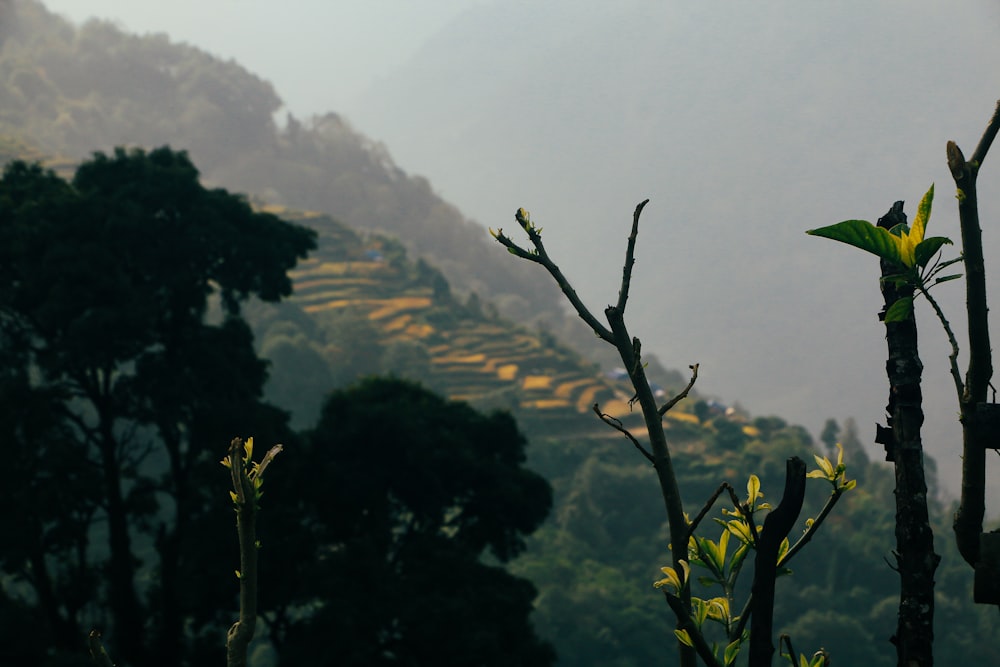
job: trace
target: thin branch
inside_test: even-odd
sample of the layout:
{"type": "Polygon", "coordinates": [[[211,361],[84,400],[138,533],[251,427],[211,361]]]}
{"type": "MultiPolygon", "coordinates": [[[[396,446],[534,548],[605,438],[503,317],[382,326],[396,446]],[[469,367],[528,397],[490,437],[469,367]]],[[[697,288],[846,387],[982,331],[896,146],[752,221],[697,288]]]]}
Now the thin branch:
{"type": "Polygon", "coordinates": [[[781,645],[783,642],[787,649],[788,655],[791,659],[794,666],[795,662],[795,657],[796,655],[793,648],[790,636],[786,634],[780,634],[779,637],[779,657],[784,655],[781,651],[781,645]]]}
{"type": "Polygon", "coordinates": [[[700,523],[711,509],[718,498],[723,492],[727,490],[732,494],[734,494],[732,487],[728,482],[723,482],[709,498],[702,508],[688,526],[688,541],[694,533],[700,523]]]}
{"type": "Polygon", "coordinates": [[[1000,128],[1000,100],[998,100],[994,113],[972,156],[972,161],[976,166],[977,169],[983,162],[1000,128]]]}
{"type": "Polygon", "coordinates": [[[561,290],[572,305],[580,318],[584,320],[599,337],[609,343],[614,345],[614,339],[610,330],[597,319],[582,302],[575,290],[558,267],[549,257],[542,242],[540,233],[523,213],[523,209],[519,209],[516,213],[516,219],[527,234],[535,249],[533,252],[523,249],[502,233],[502,228],[492,235],[513,254],[517,256],[542,265],[556,281],[561,290]]]}
{"type": "Polygon", "coordinates": [[[641,444],[628,430],[624,428],[620,420],[604,413],[600,410],[598,402],[593,405],[593,410],[603,422],[626,436],[646,459],[653,463],[655,460],[652,454],[645,449],[641,444]]]}
{"type": "Polygon", "coordinates": [[[617,307],[620,312],[624,313],[625,308],[629,293],[632,270],[635,262],[634,253],[638,230],[639,220],[643,209],[650,199],[646,199],[638,204],[635,209],[633,217],[633,222],[630,235],[628,239],[626,255],[625,261],[623,267],[623,275],[617,307]]]}
{"type": "Polygon", "coordinates": [[[938,303],[930,294],[928,290],[921,286],[918,286],[920,291],[926,298],[931,305],[943,327],[945,331],[951,347],[952,351],[949,356],[950,366],[950,370],[956,389],[957,394],[960,401],[964,391],[964,385],[958,365],[957,361],[959,353],[959,346],[950,325],[938,303]]]}
{"type": "Polygon", "coordinates": [[[845,489],[839,488],[829,496],[824,506],[813,522],[799,539],[789,548],[781,562],[781,565],[785,565],[789,561],[811,540],[827,516],[832,510],[843,494],[845,489]]]}
{"type": "Polygon", "coordinates": [[[684,389],[678,394],[672,398],[666,403],[657,410],[661,416],[663,415],[672,408],[680,401],[687,397],[694,385],[698,377],[699,363],[688,366],[692,373],[691,379],[684,389]]]}
{"type": "Polygon", "coordinates": [[[738,618],[739,619],[736,626],[727,639],[731,642],[741,637],[752,614],[753,606],[753,594],[749,594],[738,618]]]}
{"type": "MultiPolygon", "coordinates": [[[[240,586],[239,603],[239,619],[228,629],[226,645],[227,667],[246,667],[248,646],[255,633],[257,617],[258,573],[258,544],[255,531],[258,492],[255,482],[260,473],[259,465],[252,478],[249,471],[253,463],[248,458],[244,461],[244,445],[242,439],[235,438],[231,441],[227,457],[233,485],[233,495],[237,517],[237,528],[240,556],[240,569],[238,573],[240,586]]],[[[269,462],[282,449],[276,445],[265,457],[265,462],[269,462]]]]}

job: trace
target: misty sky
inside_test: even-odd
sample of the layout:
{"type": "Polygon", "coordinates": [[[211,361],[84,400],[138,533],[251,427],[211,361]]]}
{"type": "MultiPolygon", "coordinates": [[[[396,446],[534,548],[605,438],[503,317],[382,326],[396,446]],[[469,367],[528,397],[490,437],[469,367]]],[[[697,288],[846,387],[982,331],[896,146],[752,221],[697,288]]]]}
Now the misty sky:
{"type": "Polygon", "coordinates": [[[132,33],[165,32],[175,41],[187,42],[223,58],[237,60],[251,71],[273,82],[289,109],[300,118],[332,110],[343,112],[354,106],[370,85],[404,63],[431,35],[458,14],[479,4],[476,0],[290,0],[278,3],[268,0],[173,0],[167,3],[148,0],[42,0],[48,8],[78,23],[94,17],[110,20],[132,33]]]}
{"type": "MultiPolygon", "coordinates": [[[[929,233],[959,239],[952,183],[944,162],[944,142],[953,138],[970,154],[1000,95],[1000,8],[994,0],[972,0],[957,6],[935,0],[727,3],[452,0],[391,1],[253,0],[45,0],[48,7],[78,21],[95,14],[134,32],[161,32],[238,62],[271,82],[297,117],[336,110],[371,138],[382,141],[405,171],[426,175],[438,192],[483,226],[511,227],[511,212],[524,205],[545,230],[549,248],[593,310],[614,299],[629,216],[637,201],[650,197],[641,234],[630,320],[633,332],[670,368],[702,363],[701,391],[743,404],[756,414],[776,414],[818,432],[825,418],[855,417],[868,443],[886,401],[884,331],[878,320],[877,261],[855,250],[804,235],[804,230],[851,218],[877,219],[898,198],[911,210],[932,181],[939,189],[929,233]]],[[[959,434],[954,393],[946,369],[946,342],[925,304],[917,304],[925,369],[925,445],[937,459],[946,486],[957,489],[959,434]]],[[[984,221],[1000,214],[1000,147],[995,147],[978,181],[984,221]]],[[[1000,239],[986,224],[987,270],[992,295],[1000,295],[1000,239]]],[[[962,286],[959,281],[941,286],[939,296],[962,338],[962,286]]]]}

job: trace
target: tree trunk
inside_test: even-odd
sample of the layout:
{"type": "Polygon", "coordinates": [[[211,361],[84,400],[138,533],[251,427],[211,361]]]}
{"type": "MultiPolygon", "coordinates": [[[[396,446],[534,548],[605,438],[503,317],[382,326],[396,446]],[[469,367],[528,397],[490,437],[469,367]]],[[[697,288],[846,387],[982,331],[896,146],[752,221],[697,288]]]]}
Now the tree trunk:
{"type": "MultiPolygon", "coordinates": [[[[982,235],[978,212],[976,181],[979,165],[978,161],[967,162],[955,142],[949,142],[947,148],[948,163],[958,190],[961,237],[965,262],[969,350],[969,362],[964,388],[959,397],[960,411],[963,430],[962,476],[960,502],[953,524],[957,545],[962,556],[974,568],[979,561],[980,535],[983,531],[983,521],[985,514],[985,483],[986,449],[995,445],[992,435],[988,430],[976,428],[976,412],[979,404],[986,402],[988,389],[993,372],[989,331],[982,235]]],[[[996,115],[991,124],[996,123],[996,115]]]]}
{"type": "Polygon", "coordinates": [[[778,506],[766,516],[758,541],[752,590],[753,610],[751,621],[748,667],[767,667],[771,665],[774,652],[773,638],[773,614],[775,598],[774,594],[778,555],[781,543],[789,534],[799,516],[803,504],[806,484],[806,463],[797,456],[787,459],[784,491],[778,506]]]}
{"type": "Polygon", "coordinates": [[[118,444],[110,434],[110,426],[102,421],[102,438],[100,450],[106,495],[109,533],[110,567],[108,575],[110,593],[109,601],[114,620],[114,640],[115,652],[128,664],[139,665],[144,663],[143,617],[135,588],[135,564],[128,527],[127,509],[122,495],[119,462],[116,452],[118,444]]]}
{"type": "MultiPolygon", "coordinates": [[[[923,421],[921,386],[922,364],[918,355],[916,323],[912,312],[902,321],[886,323],[888,350],[887,372],[890,388],[887,410],[888,429],[881,429],[879,441],[886,446],[887,460],[895,463],[896,535],[896,560],[901,582],[900,604],[896,634],[892,639],[897,648],[898,666],[903,667],[930,667],[933,663],[934,574],[940,558],[934,551],[933,534],[929,521],[920,429],[923,421]]],[[[913,298],[912,286],[899,286],[885,280],[881,284],[885,307],[879,317],[884,320],[886,311],[900,298],[913,298]]],[[[878,223],[879,227],[890,228],[906,221],[901,202],[897,202],[878,223]]],[[[904,268],[884,259],[881,263],[882,277],[898,275],[904,268]]]]}

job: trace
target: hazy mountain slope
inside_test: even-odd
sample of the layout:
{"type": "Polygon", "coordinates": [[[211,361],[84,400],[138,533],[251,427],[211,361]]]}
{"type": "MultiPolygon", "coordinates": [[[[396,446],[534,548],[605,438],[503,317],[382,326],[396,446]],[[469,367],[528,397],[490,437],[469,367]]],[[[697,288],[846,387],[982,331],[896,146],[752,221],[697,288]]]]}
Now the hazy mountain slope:
{"type": "MultiPolygon", "coordinates": [[[[911,212],[932,180],[939,185],[932,225],[935,234],[959,237],[943,146],[951,138],[971,152],[1000,94],[994,72],[1000,56],[998,5],[981,0],[957,8],[937,2],[845,2],[825,5],[767,2],[742,5],[626,2],[587,4],[565,2],[484,2],[432,37],[407,65],[372,86],[368,97],[349,112],[360,128],[388,142],[401,165],[428,175],[443,194],[484,226],[508,225],[512,209],[525,205],[546,231],[549,246],[584,298],[597,305],[613,298],[629,213],[638,200],[651,197],[639,243],[633,327],[648,348],[675,367],[694,361],[702,363],[702,389],[741,400],[756,412],[779,412],[817,431],[827,415],[853,415],[868,429],[881,418],[886,399],[877,263],[860,253],[806,236],[804,230],[850,218],[876,219],[900,198],[911,212]]],[[[928,309],[919,309],[927,370],[927,441],[952,489],[957,488],[958,444],[955,399],[947,374],[947,344],[928,309]]],[[[995,220],[1000,209],[1000,169],[993,155],[979,178],[984,220],[995,220]]],[[[958,282],[939,291],[953,322],[961,328],[962,289],[958,282]]],[[[987,263],[1000,257],[1000,236],[987,233],[987,263]]]]}
{"type": "Polygon", "coordinates": [[[302,122],[290,117],[278,128],[272,116],[283,106],[272,86],[233,62],[224,62],[187,45],[171,43],[165,35],[133,36],[105,23],[93,22],[78,28],[47,12],[36,0],[15,0],[3,11],[7,32],[0,50],[0,133],[30,142],[44,152],[76,158],[124,144],[151,146],[166,144],[188,151],[208,181],[239,191],[259,194],[272,201],[325,212],[359,229],[380,230],[398,236],[415,255],[433,259],[460,293],[475,291],[520,320],[561,319],[562,309],[557,289],[546,281],[535,281],[494,247],[483,230],[469,223],[457,209],[437,196],[426,179],[410,176],[395,165],[384,147],[361,135],[335,114],[302,122]]]}

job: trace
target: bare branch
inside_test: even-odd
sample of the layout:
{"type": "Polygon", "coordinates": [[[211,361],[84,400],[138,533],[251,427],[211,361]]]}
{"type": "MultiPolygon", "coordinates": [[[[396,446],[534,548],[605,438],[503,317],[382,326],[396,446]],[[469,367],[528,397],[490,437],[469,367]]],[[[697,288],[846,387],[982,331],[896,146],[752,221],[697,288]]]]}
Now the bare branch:
{"type": "Polygon", "coordinates": [[[826,517],[837,503],[846,489],[840,488],[831,493],[822,509],[813,522],[804,533],[790,548],[781,562],[783,566],[792,559],[813,537],[826,517]]]}
{"type": "Polygon", "coordinates": [[[957,361],[959,353],[959,347],[955,336],[950,324],[936,300],[931,296],[928,290],[921,286],[920,291],[926,298],[931,305],[943,327],[945,331],[951,347],[952,351],[949,356],[950,370],[956,389],[957,394],[960,400],[964,392],[964,385],[958,365],[957,361]]]}
{"type": "Polygon", "coordinates": [[[632,228],[628,241],[625,261],[623,267],[623,277],[618,300],[617,307],[620,312],[624,313],[629,291],[632,271],[635,262],[634,255],[634,251],[637,237],[639,220],[643,209],[650,199],[646,199],[637,205],[634,212],[632,228]]]}
{"type": "Polygon", "coordinates": [[[694,364],[689,366],[692,372],[691,378],[689,382],[683,390],[658,409],[658,413],[662,416],[672,408],[680,401],[687,397],[694,385],[698,377],[699,363],[694,364]]]}
{"type": "Polygon", "coordinates": [[[723,491],[729,490],[732,495],[733,493],[731,485],[727,482],[723,482],[709,498],[699,512],[688,526],[688,539],[692,536],[700,523],[711,509],[714,504],[723,491]]]}
{"type": "Polygon", "coordinates": [[[968,362],[963,390],[958,397],[963,427],[962,479],[959,507],[954,515],[953,526],[959,551],[965,560],[974,567],[979,560],[979,536],[982,532],[985,513],[985,448],[989,441],[988,434],[970,427],[975,421],[977,406],[986,400],[988,387],[993,373],[982,237],[978,208],[977,178],[981,164],[1000,127],[1000,104],[999,102],[971,160],[966,163],[961,151],[953,141],[947,142],[947,161],[956,185],[965,270],[968,343],[968,362]]]}
{"type": "Polygon", "coordinates": [[[508,237],[503,234],[502,228],[494,234],[494,238],[503,245],[508,248],[509,252],[523,259],[541,264],[540,259],[537,254],[522,248],[515,243],[508,237]]]}
{"type": "Polygon", "coordinates": [[[972,161],[978,170],[984,160],[988,151],[1000,128],[1000,100],[998,100],[994,113],[972,156],[972,161]]]}
{"type": "Polygon", "coordinates": [[[583,303],[568,280],[558,267],[550,258],[541,239],[541,234],[527,216],[527,212],[519,208],[515,215],[517,222],[527,234],[535,249],[533,252],[525,250],[515,244],[499,230],[493,234],[495,238],[517,256],[542,265],[556,281],[562,291],[574,308],[580,318],[584,320],[599,337],[609,343],[614,345],[614,339],[609,329],[599,322],[583,303]]]}
{"type": "Polygon", "coordinates": [[[654,462],[654,458],[628,430],[624,428],[620,420],[604,413],[600,409],[598,403],[594,403],[593,410],[602,421],[627,437],[645,458],[651,462],[654,462]]]}

